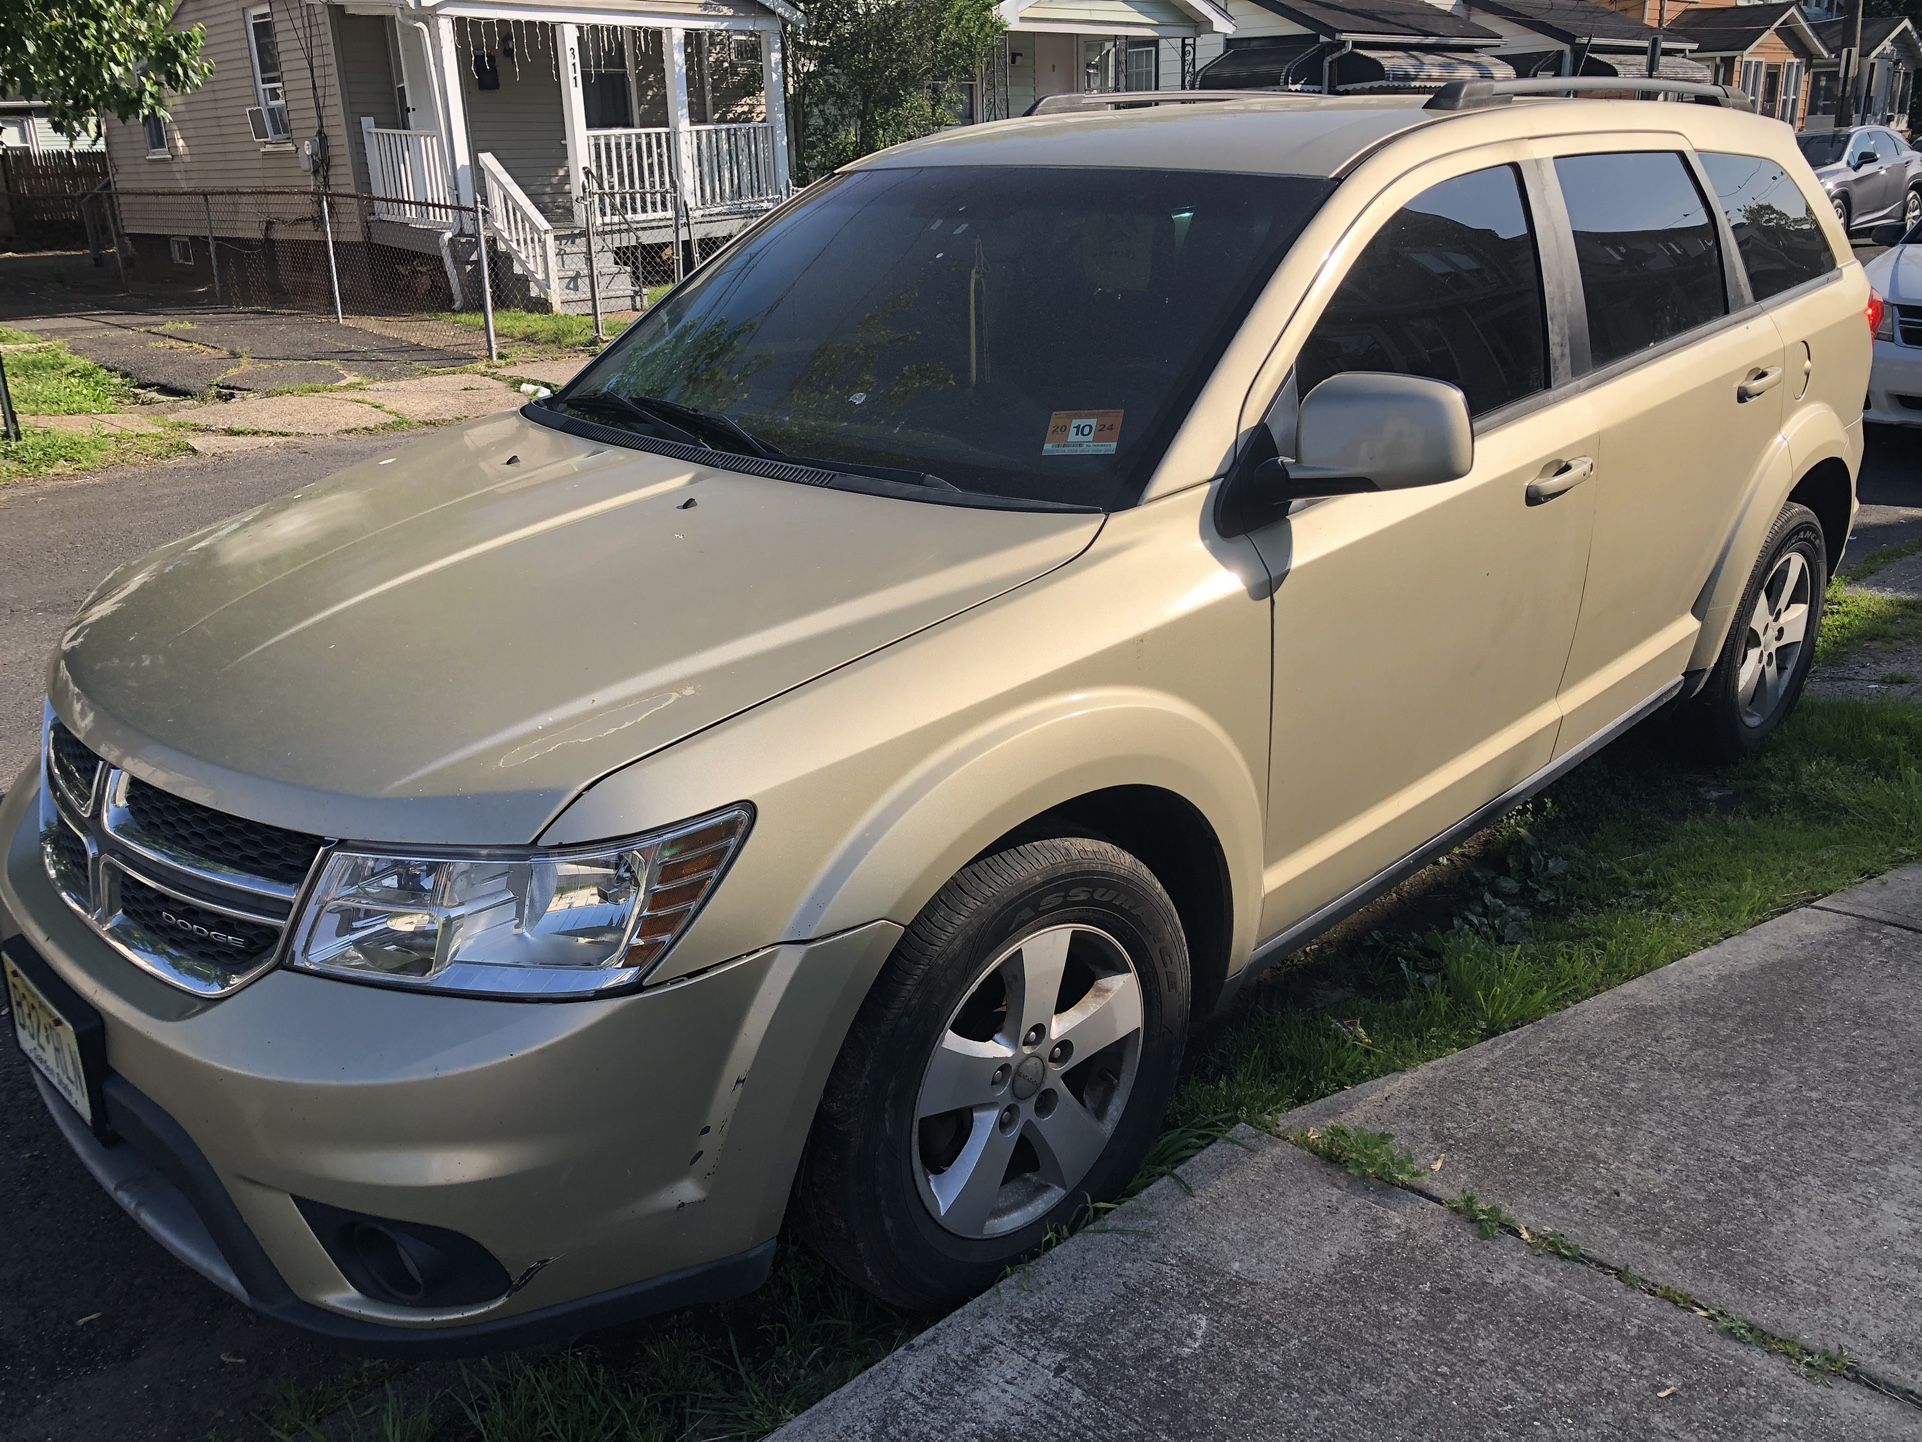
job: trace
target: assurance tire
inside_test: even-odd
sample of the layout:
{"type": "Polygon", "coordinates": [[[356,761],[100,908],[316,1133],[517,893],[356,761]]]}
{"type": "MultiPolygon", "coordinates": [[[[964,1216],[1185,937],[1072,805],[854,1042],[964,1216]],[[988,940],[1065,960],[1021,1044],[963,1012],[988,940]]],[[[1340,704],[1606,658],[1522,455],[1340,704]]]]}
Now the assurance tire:
{"type": "Polygon", "coordinates": [[[1725,644],[1703,689],[1691,702],[1684,715],[1696,741],[1711,760],[1733,760],[1755,754],[1792,711],[1801,693],[1814,656],[1829,572],[1824,535],[1815,513],[1797,503],[1786,504],[1772,528],[1737,606],[1725,644]]]}
{"type": "Polygon", "coordinates": [[[1133,1178],[1156,1134],[1178,1074],[1189,1018],[1192,976],[1176,909],[1152,873],[1132,855],[1102,840],[1065,837],[1027,842],[977,859],[952,879],[913,921],[866,999],[827,1083],[797,1185],[797,1222],[817,1251],[862,1288],[899,1307],[930,1308],[979,1292],[1095,1201],[1112,1199],[1133,1178]]]}

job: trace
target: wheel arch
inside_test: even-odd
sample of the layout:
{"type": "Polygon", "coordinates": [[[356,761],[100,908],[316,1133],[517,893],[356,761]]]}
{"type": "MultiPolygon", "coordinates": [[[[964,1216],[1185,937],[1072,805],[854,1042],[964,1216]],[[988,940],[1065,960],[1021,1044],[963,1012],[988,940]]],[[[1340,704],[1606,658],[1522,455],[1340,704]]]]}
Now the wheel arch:
{"type": "Polygon", "coordinates": [[[1220,839],[1205,815],[1182,795],[1155,785],[1118,785],[1078,796],[1052,807],[995,839],[982,855],[1041,836],[1083,835],[1111,842],[1146,865],[1168,893],[1181,920],[1190,955],[1194,1017],[1209,1016],[1227,981],[1234,928],[1234,892],[1220,839]]]}
{"type": "Polygon", "coordinates": [[[1821,523],[1832,571],[1850,532],[1855,505],[1854,478],[1860,459],[1860,422],[1850,429],[1829,406],[1811,406],[1795,415],[1754,473],[1694,609],[1702,623],[1687,670],[1704,682],[1723,646],[1738,601],[1763,544],[1783,505],[1793,501],[1809,506],[1821,523]]]}

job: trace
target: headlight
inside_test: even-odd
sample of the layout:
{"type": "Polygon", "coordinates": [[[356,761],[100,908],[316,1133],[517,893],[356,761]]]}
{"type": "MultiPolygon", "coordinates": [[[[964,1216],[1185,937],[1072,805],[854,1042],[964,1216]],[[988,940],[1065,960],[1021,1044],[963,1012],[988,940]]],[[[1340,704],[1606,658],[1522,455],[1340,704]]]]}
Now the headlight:
{"type": "Polygon", "coordinates": [[[288,964],[299,970],[427,990],[539,998],[598,993],[638,981],[672,946],[720,880],[751,823],[751,809],[743,806],[605,848],[405,856],[344,849],[331,854],[304,909],[288,964]]]}

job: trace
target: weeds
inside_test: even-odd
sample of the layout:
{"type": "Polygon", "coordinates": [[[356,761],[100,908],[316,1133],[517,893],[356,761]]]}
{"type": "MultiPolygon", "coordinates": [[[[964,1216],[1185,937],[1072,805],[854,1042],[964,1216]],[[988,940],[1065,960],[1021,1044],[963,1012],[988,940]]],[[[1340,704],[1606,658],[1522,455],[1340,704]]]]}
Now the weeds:
{"type": "Polygon", "coordinates": [[[1394,1185],[1404,1185],[1418,1179],[1422,1170],[1410,1155],[1395,1148],[1392,1135],[1364,1130],[1352,1130],[1340,1124],[1323,1129],[1314,1128],[1290,1135],[1288,1140],[1328,1161],[1343,1166],[1350,1175],[1394,1185]]]}

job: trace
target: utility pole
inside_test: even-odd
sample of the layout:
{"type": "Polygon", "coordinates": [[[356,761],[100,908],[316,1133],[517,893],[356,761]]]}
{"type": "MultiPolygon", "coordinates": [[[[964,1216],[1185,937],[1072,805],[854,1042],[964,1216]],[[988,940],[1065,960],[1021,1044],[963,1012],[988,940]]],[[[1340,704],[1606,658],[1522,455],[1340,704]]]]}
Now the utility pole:
{"type": "Polygon", "coordinates": [[[1837,129],[1853,126],[1857,117],[1855,98],[1862,36],[1863,15],[1865,0],[1853,0],[1849,44],[1845,47],[1841,60],[1835,115],[1837,129]]]}
{"type": "Polygon", "coordinates": [[[1658,76],[1667,21],[1667,0],[1658,0],[1656,23],[1656,33],[1649,41],[1646,72],[1650,78],[1658,76]]]}

